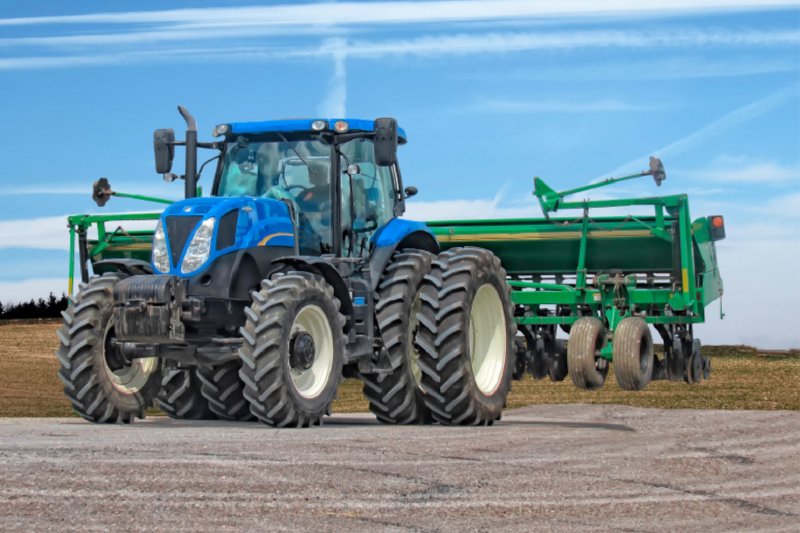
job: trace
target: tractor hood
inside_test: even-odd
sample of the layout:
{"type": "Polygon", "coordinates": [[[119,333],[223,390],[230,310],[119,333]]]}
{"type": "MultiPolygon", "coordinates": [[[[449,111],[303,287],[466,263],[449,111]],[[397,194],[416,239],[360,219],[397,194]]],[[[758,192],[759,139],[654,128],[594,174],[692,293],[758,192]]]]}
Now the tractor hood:
{"type": "MultiPolygon", "coordinates": [[[[294,246],[293,227],[286,204],[278,200],[244,197],[188,198],[170,205],[159,218],[169,256],[169,274],[187,277],[199,274],[219,257],[246,248],[261,246],[294,246]],[[186,252],[195,253],[208,247],[207,257],[199,267],[187,272],[181,271],[186,252]],[[202,234],[211,233],[210,241],[199,248],[195,247],[190,251],[192,241],[201,225],[206,228],[202,234]]],[[[154,263],[155,272],[159,272],[154,263]]]]}

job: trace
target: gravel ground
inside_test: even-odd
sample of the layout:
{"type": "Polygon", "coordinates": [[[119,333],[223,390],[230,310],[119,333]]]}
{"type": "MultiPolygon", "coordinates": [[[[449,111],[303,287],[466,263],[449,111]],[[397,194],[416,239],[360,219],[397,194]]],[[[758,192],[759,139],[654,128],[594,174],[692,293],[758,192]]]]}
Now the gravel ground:
{"type": "Polygon", "coordinates": [[[800,522],[800,412],[666,410],[577,404],[533,406],[506,412],[502,422],[489,428],[391,427],[379,425],[368,415],[337,415],[317,430],[277,430],[256,424],[212,422],[192,423],[150,418],[130,426],[96,426],[73,419],[0,419],[0,531],[188,531],[417,531],[426,532],[507,531],[798,531],[800,522]]]}

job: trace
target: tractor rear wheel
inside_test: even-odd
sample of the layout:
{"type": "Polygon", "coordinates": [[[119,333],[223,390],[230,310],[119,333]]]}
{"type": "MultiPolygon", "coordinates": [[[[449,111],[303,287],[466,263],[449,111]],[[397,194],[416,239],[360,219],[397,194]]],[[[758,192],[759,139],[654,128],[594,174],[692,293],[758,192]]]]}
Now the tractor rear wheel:
{"type": "Polygon", "coordinates": [[[421,386],[426,393],[425,400],[436,420],[443,424],[454,425],[490,425],[500,418],[510,389],[515,360],[515,342],[516,328],[510,294],[510,287],[506,282],[506,273],[497,257],[487,250],[479,248],[455,248],[442,253],[432,264],[431,274],[426,277],[421,297],[422,307],[419,317],[420,325],[417,341],[420,352],[419,366],[423,371],[421,386]]]}
{"type": "Polygon", "coordinates": [[[433,422],[430,412],[424,401],[425,396],[420,386],[422,371],[418,363],[419,353],[413,342],[419,326],[418,314],[422,304],[420,296],[424,277],[430,272],[431,262],[435,256],[422,250],[404,250],[395,254],[385,269],[378,290],[378,296],[375,308],[378,327],[393,370],[389,373],[359,375],[364,383],[363,392],[370,404],[370,410],[381,422],[393,424],[424,424],[433,422]]]}
{"type": "Polygon", "coordinates": [[[171,418],[189,420],[213,420],[217,418],[210,408],[208,400],[202,395],[201,388],[202,383],[198,378],[194,369],[164,369],[160,392],[157,397],[158,407],[171,418]]]}
{"type": "Polygon", "coordinates": [[[199,366],[196,370],[197,376],[202,383],[201,391],[208,404],[209,409],[220,419],[234,421],[248,421],[254,418],[250,410],[250,405],[243,395],[244,383],[238,375],[242,365],[240,360],[233,360],[216,366],[199,366]]]}
{"type": "Polygon", "coordinates": [[[648,325],[644,319],[637,317],[627,317],[619,323],[614,333],[613,348],[612,347],[614,370],[617,382],[623,390],[632,391],[641,390],[647,386],[651,380],[655,365],[652,336],[648,325]]]}
{"type": "Polygon", "coordinates": [[[254,301],[251,307],[245,309],[247,321],[241,332],[245,342],[239,351],[242,364],[239,374],[245,383],[244,396],[249,402],[251,411],[258,419],[270,425],[280,427],[305,427],[322,425],[322,416],[331,414],[331,403],[336,397],[338,385],[342,382],[343,352],[346,340],[344,333],[345,318],[339,313],[340,303],[334,296],[333,288],[320,276],[305,272],[291,271],[285,274],[280,273],[263,282],[261,290],[252,292],[254,301]]]}
{"type": "Polygon", "coordinates": [[[600,350],[605,346],[605,327],[599,319],[591,317],[579,318],[572,326],[567,347],[567,361],[569,374],[576,387],[585,390],[596,390],[602,387],[608,372],[608,363],[600,357],[600,350]]]}
{"type": "Polygon", "coordinates": [[[73,410],[88,421],[99,423],[132,423],[135,418],[144,418],[148,407],[154,406],[154,402],[161,385],[161,363],[157,357],[136,359],[128,363],[117,349],[115,339],[115,324],[113,308],[113,294],[116,283],[128,276],[115,272],[92,278],[87,285],[81,285],[76,297],[70,297],[71,304],[63,314],[64,323],[57,333],[61,343],[55,354],[62,364],[58,374],[64,385],[64,393],[71,401],[73,410]]]}

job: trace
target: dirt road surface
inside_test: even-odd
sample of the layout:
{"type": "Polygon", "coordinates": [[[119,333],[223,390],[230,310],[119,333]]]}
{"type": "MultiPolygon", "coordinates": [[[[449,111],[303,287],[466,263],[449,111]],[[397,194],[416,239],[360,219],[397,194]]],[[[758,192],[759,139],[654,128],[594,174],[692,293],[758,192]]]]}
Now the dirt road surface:
{"type": "Polygon", "coordinates": [[[257,424],[210,422],[178,422],[163,418],[143,420],[131,426],[97,426],[73,419],[0,419],[0,531],[160,531],[183,532],[272,531],[422,532],[515,531],[749,531],[800,531],[800,412],[665,410],[579,404],[534,406],[508,411],[501,422],[489,428],[386,427],[366,415],[338,415],[316,430],[278,430],[257,424]]]}

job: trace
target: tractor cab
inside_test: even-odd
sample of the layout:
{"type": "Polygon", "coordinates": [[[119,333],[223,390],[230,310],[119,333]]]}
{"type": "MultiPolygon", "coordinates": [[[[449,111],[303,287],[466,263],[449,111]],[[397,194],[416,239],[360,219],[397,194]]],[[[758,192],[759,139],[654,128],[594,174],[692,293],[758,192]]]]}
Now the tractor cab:
{"type": "MultiPolygon", "coordinates": [[[[322,120],[279,120],[266,122],[227,124],[216,127],[213,132],[224,140],[212,190],[212,196],[260,198],[284,202],[297,218],[300,254],[318,256],[331,254],[341,257],[363,257],[368,253],[370,239],[383,227],[404,211],[402,185],[399,168],[396,161],[381,166],[376,160],[374,122],[349,119],[336,121],[322,120]]],[[[398,128],[397,143],[406,143],[405,133],[398,128]]]]}

